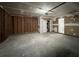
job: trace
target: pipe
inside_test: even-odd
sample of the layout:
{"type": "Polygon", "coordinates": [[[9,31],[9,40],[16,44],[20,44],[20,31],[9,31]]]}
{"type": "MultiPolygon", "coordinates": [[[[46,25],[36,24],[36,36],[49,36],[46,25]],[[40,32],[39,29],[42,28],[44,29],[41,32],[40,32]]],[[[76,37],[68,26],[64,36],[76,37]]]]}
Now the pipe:
{"type": "Polygon", "coordinates": [[[51,11],[57,8],[66,3],[67,2],[64,2],[55,7],[48,11],[51,11]]]}

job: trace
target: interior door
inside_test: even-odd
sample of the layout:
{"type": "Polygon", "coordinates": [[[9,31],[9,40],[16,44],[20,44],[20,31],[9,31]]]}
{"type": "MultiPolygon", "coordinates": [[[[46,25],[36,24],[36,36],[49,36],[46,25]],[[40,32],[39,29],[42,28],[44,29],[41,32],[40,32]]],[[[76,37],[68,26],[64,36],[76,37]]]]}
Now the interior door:
{"type": "Polygon", "coordinates": [[[40,33],[48,32],[47,31],[47,20],[45,20],[41,19],[40,22],[40,33]]]}
{"type": "Polygon", "coordinates": [[[60,18],[59,21],[59,27],[58,32],[60,33],[64,33],[64,18],[60,18]]]}

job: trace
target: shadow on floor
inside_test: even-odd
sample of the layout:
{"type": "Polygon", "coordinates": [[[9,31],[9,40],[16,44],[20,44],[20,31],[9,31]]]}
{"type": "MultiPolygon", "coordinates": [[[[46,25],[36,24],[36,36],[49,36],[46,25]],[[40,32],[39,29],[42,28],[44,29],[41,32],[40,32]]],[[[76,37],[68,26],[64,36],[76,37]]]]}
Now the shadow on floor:
{"type": "Polygon", "coordinates": [[[77,56],[75,53],[68,49],[57,49],[59,50],[55,50],[55,52],[51,52],[46,54],[46,55],[43,56],[48,57],[73,57],[77,56]]]}

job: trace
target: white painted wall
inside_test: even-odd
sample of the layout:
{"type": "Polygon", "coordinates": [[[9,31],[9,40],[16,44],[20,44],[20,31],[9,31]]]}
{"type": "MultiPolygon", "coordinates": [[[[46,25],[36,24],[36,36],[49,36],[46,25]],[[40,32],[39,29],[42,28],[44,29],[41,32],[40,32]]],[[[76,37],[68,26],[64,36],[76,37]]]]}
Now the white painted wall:
{"type": "Polygon", "coordinates": [[[42,17],[40,17],[40,33],[44,33],[47,32],[47,20],[42,19],[42,17]]]}
{"type": "Polygon", "coordinates": [[[64,33],[64,18],[60,18],[59,20],[58,18],[58,26],[59,24],[58,28],[59,26],[58,31],[60,33],[64,33]]]}

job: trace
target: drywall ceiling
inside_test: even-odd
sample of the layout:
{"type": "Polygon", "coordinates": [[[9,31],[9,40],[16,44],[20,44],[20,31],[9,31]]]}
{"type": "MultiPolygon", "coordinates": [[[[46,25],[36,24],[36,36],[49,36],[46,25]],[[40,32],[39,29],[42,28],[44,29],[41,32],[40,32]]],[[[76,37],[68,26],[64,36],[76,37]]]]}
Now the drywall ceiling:
{"type": "Polygon", "coordinates": [[[38,16],[45,15],[45,13],[48,13],[49,16],[57,16],[70,15],[74,14],[79,12],[78,9],[79,11],[79,3],[77,2],[72,2],[74,3],[70,2],[67,2],[64,4],[58,7],[53,10],[52,9],[52,13],[51,10],[49,13],[48,11],[57,6],[61,4],[62,3],[64,2],[0,2],[0,5],[3,6],[4,9],[9,13],[13,15],[17,14],[15,15],[19,14],[24,15],[29,15],[38,16]]]}
{"type": "Polygon", "coordinates": [[[67,3],[66,3],[53,10],[53,12],[48,14],[51,15],[62,16],[69,15],[73,15],[79,12],[79,3],[77,2],[69,3],[71,2],[67,3]]]}

